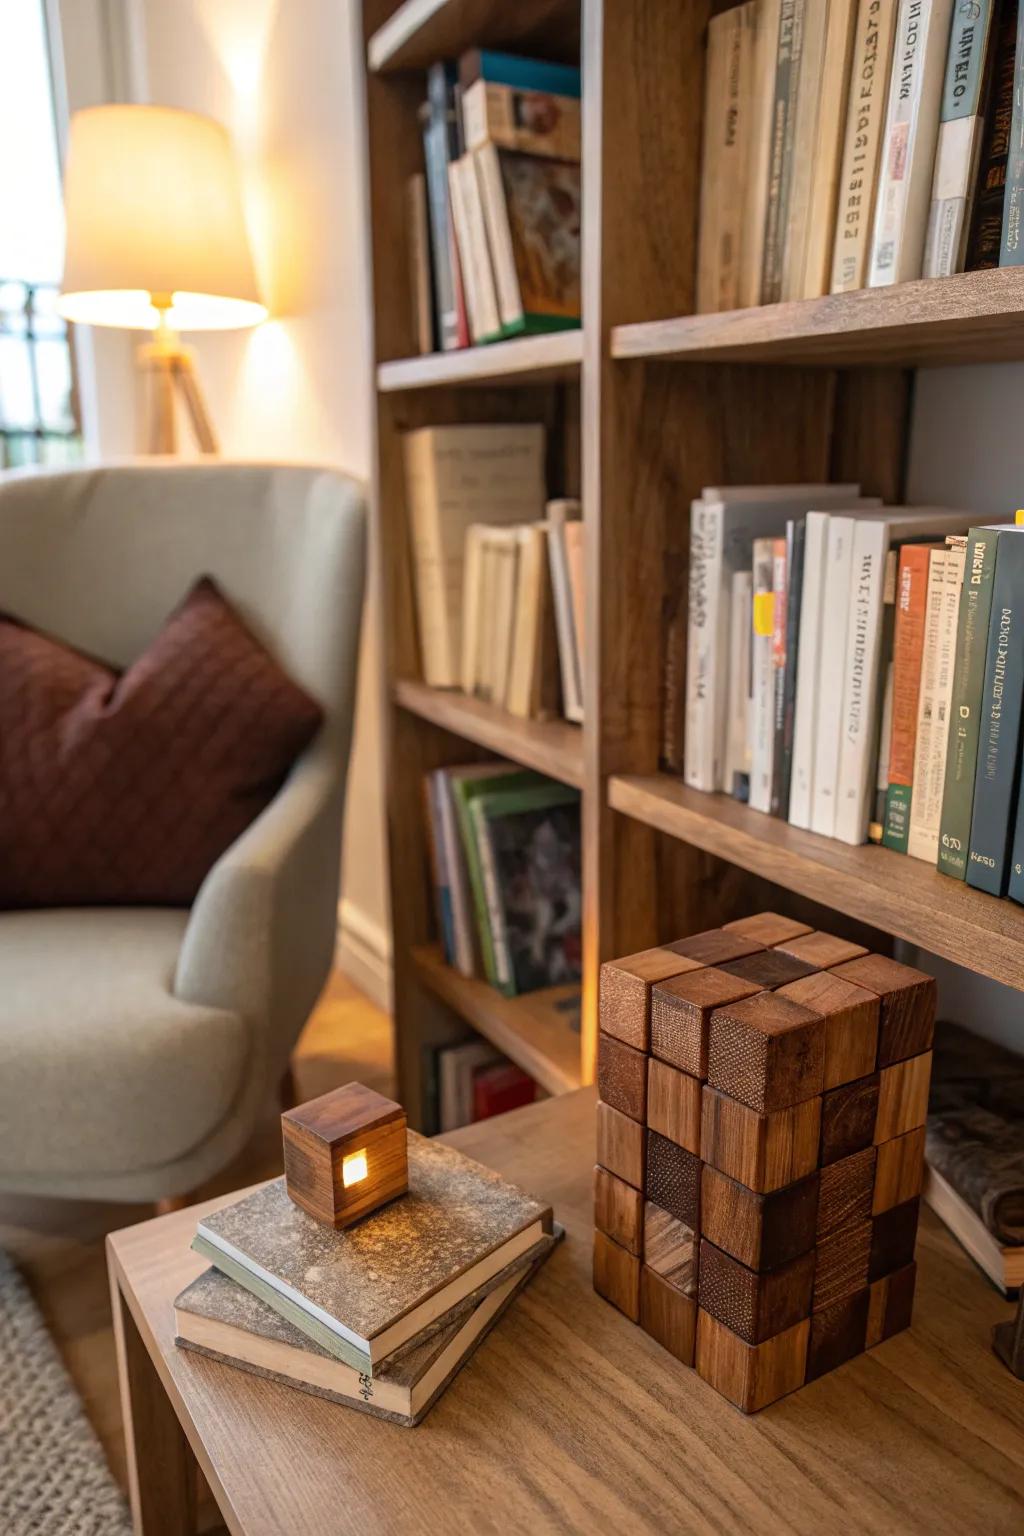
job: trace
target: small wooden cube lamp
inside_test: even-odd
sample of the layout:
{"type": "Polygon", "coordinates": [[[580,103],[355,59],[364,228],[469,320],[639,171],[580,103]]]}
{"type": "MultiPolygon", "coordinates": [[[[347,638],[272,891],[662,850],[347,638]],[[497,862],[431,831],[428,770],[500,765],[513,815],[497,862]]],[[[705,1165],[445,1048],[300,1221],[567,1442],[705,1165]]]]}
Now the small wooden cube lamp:
{"type": "Polygon", "coordinates": [[[406,1114],[399,1104],[360,1084],[351,1083],[282,1114],[285,1177],[288,1196],[314,1219],[338,1229],[345,1228],[408,1190],[406,1114]]]}

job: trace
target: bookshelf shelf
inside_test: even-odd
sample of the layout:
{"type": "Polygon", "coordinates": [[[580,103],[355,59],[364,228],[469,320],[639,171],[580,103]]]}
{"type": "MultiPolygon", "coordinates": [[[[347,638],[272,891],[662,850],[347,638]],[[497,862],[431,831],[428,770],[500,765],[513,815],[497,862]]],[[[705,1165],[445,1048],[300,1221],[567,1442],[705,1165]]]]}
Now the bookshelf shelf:
{"type": "Polygon", "coordinates": [[[1024,269],[998,269],[754,308],[649,321],[617,327],[612,334],[612,355],[619,359],[632,359],[823,365],[830,367],[931,366],[1018,360],[1024,358],[1024,269]]]}
{"type": "Polygon", "coordinates": [[[373,73],[426,68],[438,58],[454,58],[471,46],[498,47],[521,51],[538,50],[544,57],[569,58],[578,57],[579,7],[564,0],[518,0],[514,6],[507,0],[404,0],[369,38],[367,49],[368,66],[373,73]]]}
{"type": "Polygon", "coordinates": [[[583,334],[581,328],[548,334],[519,338],[459,350],[405,358],[380,364],[377,373],[378,389],[388,393],[417,389],[487,384],[499,386],[578,379],[583,350],[583,334]]]}
{"type": "Polygon", "coordinates": [[[456,691],[437,689],[413,680],[398,680],[394,688],[394,699],[401,708],[450,732],[522,765],[581,789],[583,784],[583,737],[581,729],[563,720],[539,721],[521,719],[496,706],[456,691]]]}
{"type": "Polygon", "coordinates": [[[941,874],[924,862],[872,845],[855,847],[801,830],[722,795],[710,795],[689,788],[673,776],[660,775],[612,777],[609,784],[609,802],[614,810],[833,910],[921,946],[972,971],[1017,988],[1024,988],[1024,911],[1009,901],[996,899],[941,874]]]}
{"type": "Polygon", "coordinates": [[[550,988],[508,999],[482,980],[467,978],[445,963],[437,946],[419,946],[412,953],[419,982],[537,1081],[549,1094],[562,1094],[581,1086],[579,1033],[572,1020],[578,1017],[579,987],[569,986],[550,988]]]}

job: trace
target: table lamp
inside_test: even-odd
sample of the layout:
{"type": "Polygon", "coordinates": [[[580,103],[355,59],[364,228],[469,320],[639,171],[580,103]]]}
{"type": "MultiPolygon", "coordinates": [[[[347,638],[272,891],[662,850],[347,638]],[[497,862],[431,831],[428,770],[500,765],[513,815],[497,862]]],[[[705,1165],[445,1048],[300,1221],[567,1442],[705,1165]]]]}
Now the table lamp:
{"type": "Polygon", "coordinates": [[[152,375],[149,452],[175,452],[175,395],[179,390],[201,451],[218,451],[213,429],[200,392],[191,351],[180,344],[179,331],[232,329],[255,325],[267,316],[260,298],[243,215],[239,172],[228,133],[220,124],[194,113],[155,106],[107,105],[78,111],[71,120],[65,175],[66,255],[59,312],[72,322],[154,331],[153,342],[139,349],[139,364],[152,375]]]}

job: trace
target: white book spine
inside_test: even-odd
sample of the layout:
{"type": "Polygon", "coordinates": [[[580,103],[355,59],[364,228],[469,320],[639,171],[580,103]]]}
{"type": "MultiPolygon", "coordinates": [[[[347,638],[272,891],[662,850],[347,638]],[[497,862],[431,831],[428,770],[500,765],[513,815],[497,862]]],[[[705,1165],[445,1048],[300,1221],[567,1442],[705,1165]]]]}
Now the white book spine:
{"type": "Polygon", "coordinates": [[[922,719],[919,711],[908,849],[910,855],[932,863],[937,861],[949,730],[949,715],[952,697],[958,617],[965,563],[965,551],[960,548],[933,552],[930,561],[928,601],[931,605],[931,563],[941,556],[943,575],[939,593],[934,671],[931,692],[930,744],[926,752],[922,749],[922,719]]]}
{"type": "Polygon", "coordinates": [[[806,517],[803,576],[798,651],[789,822],[806,830],[811,826],[818,673],[822,633],[823,602],[829,517],[827,513],[809,512],[806,517]]]}
{"type": "Polygon", "coordinates": [[[492,144],[486,144],[473,155],[488,244],[494,272],[494,279],[501,322],[505,327],[514,328],[522,322],[524,314],[498,149],[492,144]]]}
{"type": "Polygon", "coordinates": [[[739,784],[749,780],[750,766],[750,705],[752,614],[752,571],[736,571],[732,576],[730,610],[728,729],[724,787],[727,793],[737,795],[739,784]]]}
{"type": "Polygon", "coordinates": [[[877,737],[877,690],[889,533],[887,523],[865,519],[855,522],[847,631],[847,650],[843,694],[834,837],[854,845],[865,842],[870,817],[877,737]]]}
{"type": "Polygon", "coordinates": [[[718,619],[718,590],[721,566],[721,508],[696,499],[691,508],[686,707],[684,752],[684,780],[690,787],[711,792],[716,788],[714,766],[715,677],[713,669],[718,619]]]}
{"type": "Polygon", "coordinates": [[[829,521],[817,688],[816,733],[814,752],[811,830],[826,836],[834,836],[839,761],[843,684],[846,666],[847,616],[849,607],[854,519],[834,515],[829,521]]]}
{"type": "Polygon", "coordinates": [[[971,201],[979,164],[985,119],[979,115],[945,122],[940,124],[933,189],[922,275],[927,278],[953,275],[963,270],[965,257],[971,201]]]}
{"type": "Polygon", "coordinates": [[[752,624],[752,731],[749,803],[752,809],[770,813],[774,746],[775,684],[773,657],[774,609],[773,584],[773,539],[758,539],[754,545],[752,624]]]}

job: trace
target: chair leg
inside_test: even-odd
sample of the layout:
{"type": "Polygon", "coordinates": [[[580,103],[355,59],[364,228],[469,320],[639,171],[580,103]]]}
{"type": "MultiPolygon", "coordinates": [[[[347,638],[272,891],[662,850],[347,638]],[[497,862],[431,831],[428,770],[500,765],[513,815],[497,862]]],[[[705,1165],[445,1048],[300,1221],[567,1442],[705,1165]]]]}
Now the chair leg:
{"type": "Polygon", "coordinates": [[[282,1112],[292,1109],[298,1102],[298,1092],[293,1070],[290,1063],[282,1075],[279,1084],[279,1101],[282,1112]]]}
{"type": "Polygon", "coordinates": [[[160,1216],[179,1211],[185,1208],[189,1202],[189,1196],[182,1195],[171,1197],[165,1197],[155,1202],[155,1215],[160,1216]]]}

